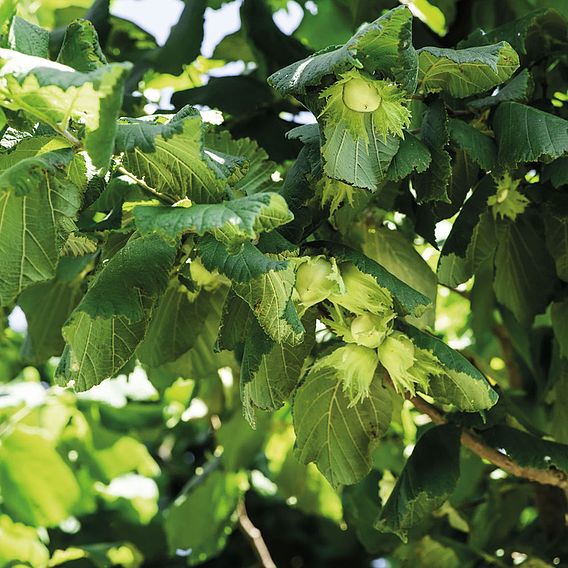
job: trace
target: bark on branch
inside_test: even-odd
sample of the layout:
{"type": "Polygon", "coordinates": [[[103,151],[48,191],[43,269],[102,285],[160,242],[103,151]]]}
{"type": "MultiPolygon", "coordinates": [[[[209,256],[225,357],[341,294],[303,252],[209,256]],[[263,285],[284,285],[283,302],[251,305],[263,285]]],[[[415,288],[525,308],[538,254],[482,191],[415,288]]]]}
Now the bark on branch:
{"type": "Polygon", "coordinates": [[[252,522],[248,516],[244,502],[245,501],[241,501],[238,506],[237,511],[239,528],[243,534],[248,540],[260,563],[263,568],[277,568],[273,560],[260,531],[252,522]]]}
{"type": "MultiPolygon", "coordinates": [[[[545,470],[536,468],[520,466],[508,456],[489,446],[476,435],[467,429],[463,429],[461,435],[461,443],[480,457],[490,462],[504,471],[514,476],[521,477],[545,485],[550,485],[558,487],[565,490],[568,489],[568,475],[562,471],[553,469],[545,470]]],[[[438,409],[420,397],[416,396],[409,398],[413,405],[420,411],[430,417],[435,424],[445,424],[447,421],[443,413],[438,409]]]]}

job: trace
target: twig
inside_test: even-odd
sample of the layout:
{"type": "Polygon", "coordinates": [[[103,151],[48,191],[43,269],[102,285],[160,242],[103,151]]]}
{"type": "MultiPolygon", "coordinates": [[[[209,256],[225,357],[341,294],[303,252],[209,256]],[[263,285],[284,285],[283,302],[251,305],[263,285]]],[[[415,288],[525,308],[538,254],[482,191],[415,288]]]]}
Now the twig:
{"type": "Polygon", "coordinates": [[[129,171],[123,166],[118,166],[117,170],[124,175],[128,176],[131,179],[142,189],[152,196],[156,198],[165,204],[170,205],[175,203],[174,199],[166,195],[159,192],[155,189],[148,185],[143,179],[136,177],[133,173],[129,171]]]}
{"type": "Polygon", "coordinates": [[[440,283],[439,285],[447,289],[451,292],[453,292],[459,295],[465,299],[470,300],[470,296],[469,292],[465,290],[461,290],[457,288],[453,288],[449,286],[440,283]]]}
{"type": "Polygon", "coordinates": [[[248,516],[244,502],[241,500],[237,508],[238,520],[238,524],[239,528],[250,544],[260,563],[263,568],[276,568],[276,565],[273,560],[260,531],[252,522],[248,516]]]}
{"type": "MultiPolygon", "coordinates": [[[[568,475],[562,471],[553,469],[546,470],[530,467],[525,467],[521,466],[515,462],[508,456],[487,445],[476,435],[467,429],[463,429],[461,435],[461,443],[480,457],[490,462],[504,471],[512,475],[534,481],[544,485],[550,485],[559,487],[564,490],[568,489],[568,475]]],[[[438,409],[420,397],[416,396],[409,398],[413,405],[420,411],[430,417],[435,424],[445,424],[447,421],[443,413],[438,409]]]]}

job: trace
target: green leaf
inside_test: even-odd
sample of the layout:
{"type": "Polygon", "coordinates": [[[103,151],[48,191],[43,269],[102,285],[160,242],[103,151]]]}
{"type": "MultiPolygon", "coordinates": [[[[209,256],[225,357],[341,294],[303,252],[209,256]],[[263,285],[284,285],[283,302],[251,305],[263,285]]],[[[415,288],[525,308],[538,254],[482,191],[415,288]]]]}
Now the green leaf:
{"type": "Polygon", "coordinates": [[[568,196],[561,194],[553,194],[544,206],[544,214],[543,218],[545,230],[545,235],[547,247],[555,262],[556,268],[556,272],[559,278],[566,282],[568,281],[568,196]]]}
{"type": "Polygon", "coordinates": [[[306,333],[303,342],[296,346],[273,344],[269,353],[262,355],[256,372],[249,383],[245,385],[245,395],[255,407],[264,410],[275,410],[281,407],[298,385],[305,362],[315,343],[315,319],[311,313],[304,317],[303,323],[306,333]]]}
{"type": "Polygon", "coordinates": [[[350,530],[354,530],[359,540],[370,554],[381,554],[391,543],[391,539],[397,539],[390,535],[386,535],[376,530],[373,525],[380,513],[381,507],[379,492],[379,484],[381,480],[381,473],[374,468],[369,474],[357,484],[345,487],[342,492],[342,497],[345,519],[350,530]]]}
{"type": "Polygon", "coordinates": [[[358,187],[365,188],[375,191],[381,182],[386,178],[388,168],[400,145],[400,137],[388,134],[384,140],[375,130],[373,114],[369,113],[365,118],[365,126],[368,138],[368,142],[362,138],[355,138],[344,122],[338,122],[334,124],[327,124],[323,130],[325,141],[322,147],[322,156],[324,164],[324,172],[330,177],[358,187]]]}
{"type": "Polygon", "coordinates": [[[392,532],[406,542],[409,529],[421,522],[436,509],[441,506],[454,490],[459,477],[459,467],[460,431],[453,425],[445,425],[431,428],[420,437],[394,489],[375,523],[375,528],[384,532],[392,532]]]}
{"type": "Polygon", "coordinates": [[[125,63],[115,63],[100,68],[88,73],[80,73],[69,67],[43,59],[18,53],[14,51],[2,49],[0,55],[2,85],[0,89],[0,105],[13,110],[22,110],[30,117],[51,126],[60,132],[68,129],[70,120],[85,125],[85,147],[96,168],[107,168],[112,154],[116,129],[116,121],[121,107],[125,78],[131,66],[125,63]]]}
{"type": "Polygon", "coordinates": [[[422,48],[418,52],[419,63],[418,80],[418,89],[424,93],[445,92],[456,98],[463,98],[486,91],[504,82],[510,78],[519,66],[518,55],[507,42],[501,42],[493,45],[463,49],[450,49],[431,47],[422,48]]]}
{"type": "Polygon", "coordinates": [[[250,320],[254,317],[250,308],[246,302],[231,290],[230,290],[227,296],[223,309],[220,328],[217,339],[217,349],[222,350],[235,350],[239,344],[244,343],[250,320]]]}
{"type": "Polygon", "coordinates": [[[227,196],[227,182],[243,164],[241,159],[236,160],[228,156],[218,155],[204,147],[204,129],[200,114],[191,107],[185,107],[172,117],[148,117],[141,119],[124,118],[119,122],[116,143],[116,152],[125,152],[123,164],[129,170],[159,192],[176,199],[188,197],[195,203],[217,203],[227,196]]]}
{"type": "Polygon", "coordinates": [[[381,76],[392,77],[402,83],[406,89],[413,90],[415,84],[417,64],[415,51],[412,45],[412,16],[408,8],[401,6],[390,11],[370,24],[362,27],[347,43],[340,47],[330,47],[280,70],[269,77],[268,81],[280,94],[301,96],[306,94],[307,88],[319,86],[327,75],[338,75],[353,68],[362,67],[372,73],[378,72],[381,76]]]}
{"type": "Polygon", "coordinates": [[[235,522],[234,513],[247,485],[245,473],[227,473],[217,470],[199,477],[194,477],[190,485],[174,502],[167,511],[165,521],[165,529],[170,550],[173,555],[178,550],[189,550],[187,561],[190,565],[200,564],[220,553],[233,529],[235,522]],[[199,516],[194,514],[199,510],[199,516]]]}
{"type": "Polygon", "coordinates": [[[334,487],[356,483],[370,471],[372,463],[371,455],[376,439],[381,437],[386,431],[390,422],[392,410],[390,394],[377,378],[371,383],[369,396],[356,405],[351,405],[351,400],[343,391],[343,382],[334,369],[324,368],[308,374],[305,380],[296,392],[293,403],[294,428],[296,433],[297,458],[303,463],[315,462],[318,468],[334,487]]]}
{"type": "MultiPolygon", "coordinates": [[[[80,196],[76,187],[68,182],[44,173],[43,178],[30,187],[29,178],[22,182],[20,177],[17,185],[11,190],[5,188],[0,194],[0,305],[6,305],[13,301],[23,290],[32,284],[48,280],[54,277],[60,251],[68,235],[74,228],[73,218],[80,206],[80,196]],[[28,194],[18,197],[18,189],[23,190],[24,186],[28,194]]],[[[3,182],[14,171],[11,169],[4,172],[1,178],[3,182]]]]}
{"type": "Polygon", "coordinates": [[[520,430],[504,425],[497,425],[492,428],[480,431],[482,438],[489,444],[508,456],[516,463],[522,467],[528,467],[545,470],[555,469],[563,472],[568,473],[568,449],[567,445],[544,440],[520,430]]]}
{"type": "Polygon", "coordinates": [[[154,301],[167,288],[169,272],[175,259],[176,249],[154,235],[146,238],[133,238],[107,262],[94,279],[87,292],[62,330],[67,346],[56,373],[59,384],[66,385],[72,381],[76,390],[86,390],[117,373],[131,357],[144,336],[149,316],[149,309],[154,301]]]}
{"type": "Polygon", "coordinates": [[[155,367],[177,359],[192,347],[202,330],[210,308],[205,291],[193,297],[177,279],[172,280],[152,311],[152,316],[143,340],[137,351],[138,357],[142,363],[155,367]]]}
{"type": "Polygon", "coordinates": [[[556,339],[560,347],[560,351],[561,357],[568,359],[568,299],[564,299],[563,301],[552,303],[551,315],[552,325],[556,339]]]}
{"type": "Polygon", "coordinates": [[[0,448],[0,483],[2,487],[3,509],[12,516],[31,526],[53,527],[73,515],[81,497],[81,489],[71,468],[58,453],[51,439],[36,430],[19,427],[11,431],[9,435],[3,438],[0,448]],[[40,470],[42,475],[36,475],[40,470]]]}
{"type": "Polygon", "coordinates": [[[21,294],[18,302],[25,313],[28,326],[26,337],[22,350],[22,354],[25,359],[34,363],[42,363],[51,357],[60,355],[64,346],[64,342],[61,329],[71,313],[78,303],[81,295],[82,272],[91,260],[91,257],[79,258],[62,257],[59,262],[55,278],[46,282],[41,282],[29,287],[21,294]]]}
{"type": "Polygon", "coordinates": [[[29,566],[47,566],[49,561],[50,554],[49,551],[41,541],[37,530],[20,523],[14,522],[6,515],[0,515],[0,533],[2,536],[0,543],[0,564],[7,566],[12,566],[18,563],[29,566]]]}
{"type": "MultiPolygon", "coordinates": [[[[12,50],[28,55],[47,59],[49,56],[49,31],[25,20],[16,15],[11,22],[8,40],[8,47],[12,50]]],[[[7,20],[0,20],[3,22],[7,20]]]]}
{"type": "Polygon", "coordinates": [[[439,100],[428,106],[421,127],[421,139],[430,152],[431,160],[428,170],[414,177],[414,185],[419,202],[442,201],[449,202],[447,191],[451,175],[451,157],[445,149],[449,141],[448,122],[448,116],[444,104],[439,100]]]}
{"type": "Polygon", "coordinates": [[[542,176],[542,181],[550,181],[555,189],[568,184],[568,157],[563,157],[557,159],[543,167],[542,176]]]}
{"type": "Polygon", "coordinates": [[[71,161],[72,153],[70,149],[64,149],[43,153],[25,158],[27,152],[36,154],[36,148],[37,139],[32,139],[29,144],[19,143],[15,150],[9,153],[0,155],[0,162],[4,169],[0,174],[0,192],[6,192],[13,191],[15,196],[25,196],[47,180],[51,176],[62,172],[65,166],[71,161]]]}
{"type": "Polygon", "coordinates": [[[487,207],[487,199],[495,193],[495,184],[490,176],[486,176],[476,187],[473,194],[468,198],[454,223],[451,231],[444,244],[437,268],[438,279],[443,284],[452,288],[468,280],[485,260],[493,256],[496,244],[495,225],[487,207]]]}
{"type": "Polygon", "coordinates": [[[337,493],[313,463],[305,464],[300,463],[295,455],[294,446],[295,438],[292,426],[286,422],[283,428],[277,431],[272,431],[264,450],[268,463],[270,478],[276,484],[278,495],[287,500],[291,497],[295,498],[295,508],[309,515],[316,515],[327,518],[339,523],[343,519],[341,503],[337,493]]]}
{"type": "MultiPolygon", "coordinates": [[[[533,11],[531,5],[530,12],[522,17],[513,20],[488,31],[479,29],[475,30],[463,43],[470,45],[480,45],[503,40],[509,42],[518,53],[524,55],[530,54],[531,58],[537,58],[545,56],[552,51],[556,51],[565,48],[567,39],[567,23],[565,18],[560,14],[560,10],[542,8],[533,11]]],[[[566,6],[562,0],[557,6],[566,6]]]]}
{"type": "Polygon", "coordinates": [[[444,404],[451,404],[463,412],[475,412],[491,408],[498,401],[498,395],[491,387],[484,375],[464,357],[441,340],[434,336],[405,323],[402,328],[417,347],[430,351],[443,365],[445,373],[430,376],[428,392],[435,400],[444,404]]]}
{"type": "Polygon", "coordinates": [[[244,283],[252,279],[260,277],[270,271],[279,271],[288,268],[289,263],[281,260],[276,260],[269,256],[262,253],[258,248],[248,241],[242,244],[240,251],[231,254],[224,245],[210,236],[205,236],[199,244],[199,252],[204,265],[209,271],[217,270],[235,282],[244,283]]]}
{"type": "Polygon", "coordinates": [[[528,69],[524,69],[516,75],[516,76],[503,86],[498,88],[495,94],[468,102],[468,106],[474,109],[482,109],[491,108],[503,102],[509,101],[523,103],[527,102],[532,91],[534,83],[528,69]]]}
{"type": "Polygon", "coordinates": [[[88,20],[75,20],[66,28],[62,46],[57,58],[57,62],[69,66],[82,73],[88,73],[97,69],[107,64],[107,60],[100,47],[97,32],[92,23],[88,20]]]}
{"type": "Polygon", "coordinates": [[[116,376],[133,355],[138,345],[143,339],[146,328],[147,321],[143,319],[132,323],[126,317],[94,318],[84,312],[76,310],[63,328],[63,334],[66,344],[62,357],[56,371],[56,382],[63,387],[72,386],[77,392],[86,391],[106,379],[116,376]]]}
{"type": "Polygon", "coordinates": [[[244,241],[256,239],[260,232],[270,231],[294,219],[283,197],[275,193],[259,193],[254,195],[217,204],[171,207],[137,206],[134,210],[136,225],[142,234],[156,233],[170,240],[175,240],[188,233],[194,233],[202,236],[207,233],[212,234],[215,239],[228,247],[236,247],[244,241]]]}
{"type": "Polygon", "coordinates": [[[427,146],[420,141],[416,136],[407,132],[389,166],[387,173],[387,179],[394,181],[399,181],[411,174],[414,171],[421,173],[427,170],[431,162],[432,158],[431,154],[427,146]]]}
{"type": "Polygon", "coordinates": [[[220,324],[222,308],[227,294],[226,288],[222,287],[213,293],[199,294],[200,307],[207,315],[197,334],[191,348],[175,361],[165,365],[165,369],[176,376],[188,376],[197,381],[204,380],[213,388],[214,383],[212,379],[218,377],[218,370],[223,367],[236,368],[234,354],[229,352],[217,353],[215,347],[220,324]]]}
{"type": "Polygon", "coordinates": [[[450,139],[461,149],[481,168],[487,171],[494,170],[497,150],[494,141],[489,137],[473,126],[459,119],[451,118],[448,125],[449,129],[450,139]]]}
{"type": "Polygon", "coordinates": [[[537,218],[526,213],[513,222],[509,221],[501,222],[497,225],[497,247],[495,259],[495,273],[494,288],[498,302],[510,309],[520,323],[530,323],[535,315],[543,311],[548,304],[555,282],[554,263],[547,251],[537,218]]]}
{"type": "Polygon", "coordinates": [[[374,260],[355,250],[341,244],[316,242],[310,244],[320,254],[324,254],[335,257],[339,261],[348,261],[353,263],[360,271],[373,277],[381,287],[386,288],[393,296],[397,310],[402,314],[420,316],[431,304],[430,299],[395,276],[374,260]]]}
{"type": "Polygon", "coordinates": [[[273,341],[295,345],[303,340],[305,330],[301,322],[291,299],[295,281],[294,267],[290,266],[283,270],[272,270],[245,282],[234,282],[233,291],[248,303],[263,330],[273,341]]]}
{"type": "Polygon", "coordinates": [[[133,238],[108,261],[93,280],[87,293],[78,307],[79,311],[89,314],[93,318],[108,318],[122,315],[131,321],[138,321],[144,317],[144,298],[157,296],[164,291],[168,283],[168,273],[175,259],[176,249],[156,235],[145,237],[133,238]]]}
{"type": "Polygon", "coordinates": [[[268,159],[268,155],[265,150],[258,145],[256,141],[246,138],[233,139],[228,131],[222,130],[207,132],[205,139],[207,147],[226,155],[240,156],[245,158],[248,163],[248,168],[244,177],[234,185],[234,190],[243,192],[246,195],[251,195],[267,191],[274,191],[276,184],[272,181],[271,176],[277,169],[276,164],[268,159]]]}
{"type": "Polygon", "coordinates": [[[362,248],[364,253],[406,284],[429,299],[432,305],[419,319],[410,317],[410,322],[420,322],[424,325],[434,327],[434,320],[437,289],[437,277],[429,266],[416,250],[410,241],[402,235],[400,231],[394,231],[387,228],[376,228],[371,232],[367,233],[362,248]]]}
{"type": "Polygon", "coordinates": [[[533,107],[514,102],[504,102],[499,105],[493,119],[493,127],[499,151],[499,162],[512,165],[522,162],[551,161],[568,152],[568,121],[533,107]]]}

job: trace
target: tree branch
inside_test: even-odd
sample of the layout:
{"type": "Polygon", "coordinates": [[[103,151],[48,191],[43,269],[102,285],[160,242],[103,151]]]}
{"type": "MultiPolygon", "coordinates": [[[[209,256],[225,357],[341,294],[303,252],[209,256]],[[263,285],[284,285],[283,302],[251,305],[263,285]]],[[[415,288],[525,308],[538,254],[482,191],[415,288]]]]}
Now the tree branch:
{"type": "Polygon", "coordinates": [[[260,563],[263,568],[277,568],[272,558],[260,531],[252,522],[248,516],[243,499],[239,504],[237,508],[238,522],[239,529],[248,540],[260,563]]]}
{"type": "MultiPolygon", "coordinates": [[[[504,471],[512,475],[534,481],[544,485],[550,485],[559,487],[564,490],[568,489],[568,475],[560,470],[544,470],[536,468],[521,466],[515,462],[508,456],[487,445],[476,435],[467,429],[463,429],[461,435],[461,443],[480,457],[490,462],[504,471]]],[[[420,397],[416,396],[409,398],[413,405],[420,411],[430,417],[435,424],[443,424],[447,423],[445,416],[441,411],[420,397]]]]}
{"type": "Polygon", "coordinates": [[[142,179],[137,177],[123,166],[118,166],[117,169],[119,172],[133,180],[138,186],[151,196],[156,198],[164,204],[171,205],[175,203],[175,200],[166,195],[159,192],[155,189],[150,186],[142,179]]]}

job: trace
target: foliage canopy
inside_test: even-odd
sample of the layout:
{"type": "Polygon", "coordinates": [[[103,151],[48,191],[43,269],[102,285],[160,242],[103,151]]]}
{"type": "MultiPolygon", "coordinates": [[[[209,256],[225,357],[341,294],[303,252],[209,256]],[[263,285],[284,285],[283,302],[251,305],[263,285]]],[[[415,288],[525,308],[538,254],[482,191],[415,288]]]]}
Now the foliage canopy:
{"type": "Polygon", "coordinates": [[[222,39],[209,59],[200,55],[205,17],[213,19],[225,1],[189,0],[163,46],[132,21],[114,16],[107,1],[37,2],[0,0],[0,370],[0,565],[5,566],[249,566],[297,566],[540,567],[567,564],[568,412],[568,8],[563,0],[451,0],[367,1],[321,0],[293,5],[304,15],[295,33],[285,35],[275,23],[287,4],[278,0],[242,0],[240,29],[222,39]],[[237,62],[244,71],[233,76],[224,64],[237,62]],[[18,330],[17,314],[25,314],[26,328],[18,330]]]}

